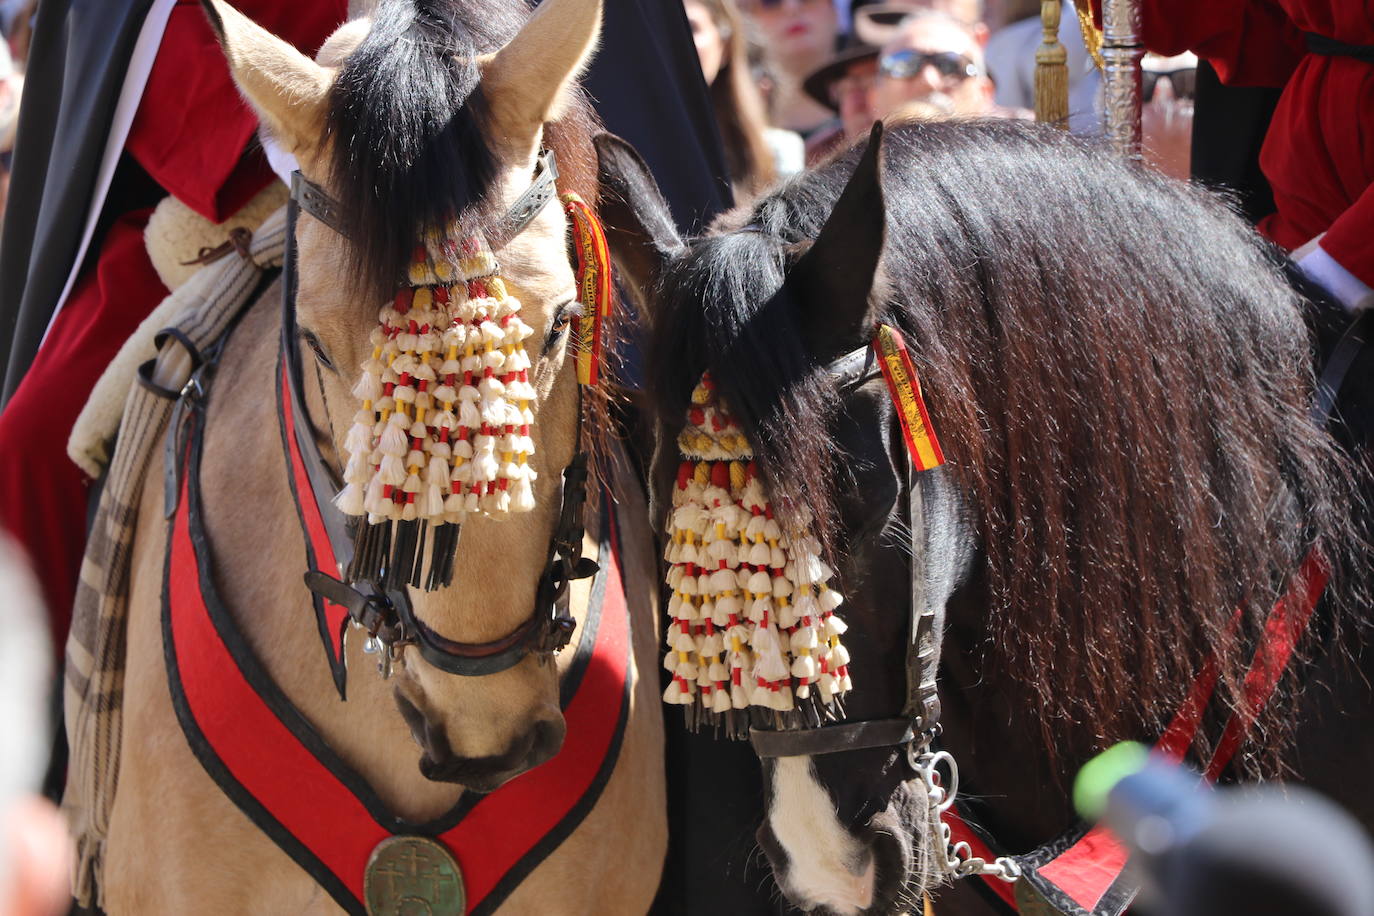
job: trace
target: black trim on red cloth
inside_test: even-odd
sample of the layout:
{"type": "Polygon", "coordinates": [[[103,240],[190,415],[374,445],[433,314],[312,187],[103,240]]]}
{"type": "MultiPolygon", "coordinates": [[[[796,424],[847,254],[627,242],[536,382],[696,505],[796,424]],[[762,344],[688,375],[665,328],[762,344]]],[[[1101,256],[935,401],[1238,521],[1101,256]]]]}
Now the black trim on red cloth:
{"type": "MultiPolygon", "coordinates": [[[[323,887],[338,904],[353,916],[366,916],[365,909],[340,880],[278,821],[265,808],[230,772],[213,749],[192,712],[183,688],[172,623],[171,575],[174,567],[173,550],[180,527],[189,526],[187,482],[183,482],[183,498],[170,526],[164,560],[162,630],[164,655],[173,707],[192,751],[210,776],[244,814],[323,887]]],[[[195,426],[185,459],[196,480],[191,492],[198,492],[199,436],[200,415],[194,415],[185,421],[195,426]]]]}
{"type": "MultiPolygon", "coordinates": [[[[268,675],[218,595],[213,579],[200,490],[203,416],[188,418],[193,427],[186,453],[182,500],[169,532],[163,595],[164,650],[174,707],[193,752],[209,774],[237,806],[350,913],[365,912],[346,875],[340,875],[237,776],[221,752],[229,747],[207,734],[206,722],[216,729],[214,716],[229,702],[237,703],[236,714],[255,698],[299,743],[315,767],[327,771],[385,833],[433,836],[450,847],[459,859],[471,892],[474,874],[453,844],[466,838],[457,834],[473,811],[484,812],[471,837],[495,824],[517,829],[523,826],[518,793],[466,794],[446,815],[424,824],[413,824],[389,812],[364,779],[338,757],[268,675]],[[201,717],[188,690],[182,656],[189,645],[197,660],[222,650],[248,690],[233,697],[232,672],[217,669],[199,676],[213,681],[220,710],[203,706],[201,717]],[[214,626],[210,645],[196,644],[195,627],[207,620],[214,626]]],[[[508,864],[497,854],[498,877],[489,871],[469,900],[469,913],[489,913],[578,826],[594,806],[614,770],[628,720],[633,679],[629,676],[630,644],[627,611],[617,574],[612,531],[602,542],[610,560],[594,585],[584,636],[564,678],[563,707],[568,708],[584,689],[606,690],[605,672],[596,685],[588,681],[588,671],[606,630],[602,616],[614,577],[619,598],[608,607],[617,624],[606,651],[624,653],[612,663],[619,666],[619,705],[604,748],[574,746],[579,734],[570,728],[566,750],[543,767],[578,766],[600,750],[596,772],[582,785],[575,775],[558,783],[578,797],[546,832],[508,864]],[[618,639],[625,643],[621,651],[609,647],[618,639]]],[[[334,850],[333,857],[365,861],[378,832],[340,806],[323,806],[318,817],[335,821],[329,828],[331,837],[346,837],[366,849],[334,850]]],[[[249,773],[247,778],[303,785],[329,782],[321,773],[295,772],[289,772],[249,773]]]]}
{"type": "MultiPolygon", "coordinates": [[[[287,457],[286,478],[291,491],[293,504],[301,529],[305,552],[306,570],[317,570],[321,568],[316,555],[300,487],[297,483],[295,465],[299,463],[299,453],[294,437],[291,432],[289,396],[284,380],[286,369],[285,360],[280,360],[275,379],[276,402],[283,456],[287,457]]],[[[349,621],[348,610],[340,608],[331,613],[326,610],[324,598],[312,591],[310,593],[321,641],[335,686],[342,701],[346,701],[346,683],[347,673],[344,640],[349,621]],[[337,621],[331,623],[331,616],[337,621]]],[[[339,574],[337,569],[324,569],[326,573],[335,577],[339,574]]],[[[307,496],[313,499],[313,491],[306,487],[307,496]]]]}

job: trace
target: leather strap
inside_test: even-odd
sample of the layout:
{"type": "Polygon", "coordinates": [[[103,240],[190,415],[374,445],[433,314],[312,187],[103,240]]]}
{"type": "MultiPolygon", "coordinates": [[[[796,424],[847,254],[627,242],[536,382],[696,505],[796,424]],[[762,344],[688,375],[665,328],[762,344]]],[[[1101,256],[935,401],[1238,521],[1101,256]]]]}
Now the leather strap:
{"type": "Polygon", "coordinates": [[[323,223],[342,236],[346,236],[342,229],[339,204],[322,188],[304,177],[299,171],[294,171],[291,176],[291,199],[296,202],[300,209],[323,223]]]}
{"type": "Polygon", "coordinates": [[[1311,415],[1316,424],[1325,426],[1330,419],[1335,403],[1346,377],[1356,358],[1364,348],[1370,336],[1370,311],[1363,311],[1349,324],[1334,348],[1323,369],[1319,379],[1311,415]]]}
{"type": "Polygon", "coordinates": [[[906,659],[907,683],[907,700],[902,713],[910,721],[913,732],[931,732],[938,727],[940,712],[937,683],[944,609],[928,600],[925,585],[926,551],[923,503],[921,489],[909,455],[904,447],[903,451],[909,510],[907,519],[911,534],[909,632],[906,659]]]}
{"type": "Polygon", "coordinates": [[[894,718],[832,724],[816,728],[785,730],[750,729],[750,740],[757,755],[762,758],[823,755],[861,749],[904,745],[914,737],[911,720],[904,718],[894,718]]]}
{"type": "MultiPolygon", "coordinates": [[[[516,236],[527,227],[544,207],[557,196],[556,180],[559,176],[554,151],[545,148],[536,160],[535,173],[530,186],[512,205],[505,214],[488,232],[488,241],[494,248],[516,236]]],[[[321,187],[295,171],[291,178],[291,197],[302,211],[321,221],[339,234],[346,237],[341,220],[341,206],[321,187]]]]}
{"type": "Polygon", "coordinates": [[[552,149],[544,149],[539,155],[531,185],[512,205],[500,222],[490,230],[488,242],[495,248],[517,235],[527,227],[544,207],[557,196],[556,182],[558,173],[555,157],[552,149]]]}

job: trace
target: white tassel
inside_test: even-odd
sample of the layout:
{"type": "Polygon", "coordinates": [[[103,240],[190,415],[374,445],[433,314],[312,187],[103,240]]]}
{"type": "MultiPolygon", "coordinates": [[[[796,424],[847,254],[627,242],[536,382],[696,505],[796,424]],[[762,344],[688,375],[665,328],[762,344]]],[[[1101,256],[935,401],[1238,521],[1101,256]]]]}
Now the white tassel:
{"type": "Polygon", "coordinates": [[[530,478],[526,477],[514,483],[511,488],[511,511],[518,512],[528,512],[533,510],[535,506],[535,499],[530,478]]]}
{"type": "Polygon", "coordinates": [[[387,427],[380,438],[378,449],[383,455],[399,457],[406,455],[408,448],[407,438],[404,430],[394,423],[388,423],[387,427]]]}
{"type": "Polygon", "coordinates": [[[755,628],[751,644],[757,659],[756,674],[766,681],[773,682],[789,678],[789,669],[783,654],[776,627],[770,624],[766,627],[760,626],[755,628]]]}
{"type": "Polygon", "coordinates": [[[438,486],[428,486],[424,503],[421,512],[422,517],[429,518],[435,518],[444,514],[444,499],[438,486]]]}
{"type": "Polygon", "coordinates": [[[689,705],[693,700],[690,693],[683,691],[682,686],[678,679],[673,678],[664,693],[664,702],[673,705],[689,705]]]}
{"type": "Polygon", "coordinates": [[[406,475],[404,466],[400,458],[394,455],[384,455],[379,467],[378,476],[382,483],[393,486],[398,486],[404,482],[406,475]]]}
{"type": "Polygon", "coordinates": [[[364,487],[355,481],[346,485],[336,498],[335,502],[342,513],[352,516],[359,516],[365,513],[364,487]]]}

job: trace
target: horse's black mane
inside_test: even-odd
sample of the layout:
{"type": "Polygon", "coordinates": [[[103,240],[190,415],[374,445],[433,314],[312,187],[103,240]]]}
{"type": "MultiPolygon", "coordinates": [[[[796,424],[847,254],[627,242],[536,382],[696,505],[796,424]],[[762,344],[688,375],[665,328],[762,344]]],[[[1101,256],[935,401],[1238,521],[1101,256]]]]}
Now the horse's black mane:
{"type": "Polygon", "coordinates": [[[326,130],[333,144],[331,178],[343,209],[342,220],[359,266],[358,291],[386,299],[401,275],[420,232],[445,226],[483,201],[496,174],[496,160],[483,135],[484,108],[476,57],[497,50],[512,38],[526,18],[526,6],[518,0],[381,0],[370,33],[344,63],[332,90],[326,130]]]}
{"type": "MultiPolygon", "coordinates": [[[[1086,724],[1101,738],[1135,735],[1173,713],[1210,650],[1218,651],[1225,700],[1236,705],[1251,638],[1313,539],[1338,557],[1348,540],[1346,466],[1306,414],[1313,369],[1299,301],[1260,239],[1214,197],[1132,167],[1056,131],[1003,121],[911,124],[889,130],[884,149],[887,236],[877,296],[886,318],[904,328],[946,456],[968,499],[983,546],[989,625],[988,663],[1024,685],[1027,708],[1006,712],[1040,721],[1049,738],[1068,723],[1086,724]],[[1241,601],[1248,610],[1239,632],[1227,625],[1241,601]]],[[[776,503],[808,506],[826,522],[849,477],[832,444],[838,396],[806,349],[796,291],[783,286],[785,270],[818,233],[860,156],[857,148],[728,219],[748,229],[708,236],[665,271],[647,369],[668,430],[679,429],[692,386],[707,368],[745,427],[776,503]]],[[[834,356],[864,341],[837,341],[834,356]]]]}

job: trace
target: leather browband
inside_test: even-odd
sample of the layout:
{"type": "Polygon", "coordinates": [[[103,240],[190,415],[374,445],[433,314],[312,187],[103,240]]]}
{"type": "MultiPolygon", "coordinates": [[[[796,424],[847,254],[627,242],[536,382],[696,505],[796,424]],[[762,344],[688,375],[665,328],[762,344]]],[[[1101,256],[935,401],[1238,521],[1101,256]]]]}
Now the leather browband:
{"type": "MultiPolygon", "coordinates": [[[[554,152],[550,149],[544,149],[536,160],[535,173],[530,185],[497,223],[488,230],[488,244],[494,249],[520,233],[557,194],[556,181],[559,175],[554,152]]],[[[346,237],[342,227],[340,204],[322,188],[297,171],[292,173],[291,195],[302,211],[323,222],[337,233],[346,237]]]]}

